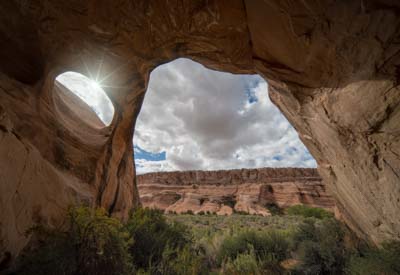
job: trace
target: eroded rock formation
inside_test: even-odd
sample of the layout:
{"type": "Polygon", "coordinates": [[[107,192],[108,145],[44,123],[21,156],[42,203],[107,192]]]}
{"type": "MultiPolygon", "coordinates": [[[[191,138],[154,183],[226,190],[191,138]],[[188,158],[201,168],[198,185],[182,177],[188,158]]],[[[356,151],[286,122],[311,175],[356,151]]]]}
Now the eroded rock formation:
{"type": "Polygon", "coordinates": [[[268,81],[271,98],[293,125],[319,165],[319,172],[330,189],[345,220],[358,234],[375,242],[400,238],[400,98],[399,94],[400,38],[400,3],[396,0],[333,1],[215,0],[152,1],[104,0],[39,0],[35,1],[9,0],[0,3],[0,251],[9,251],[15,256],[27,241],[23,233],[36,221],[52,225],[58,223],[69,203],[83,202],[104,207],[112,214],[125,218],[131,207],[138,203],[132,156],[132,139],[136,117],[140,109],[151,71],[158,65],[180,57],[188,57],[214,69],[237,73],[258,73],[268,81]],[[54,83],[56,75],[69,70],[100,76],[116,111],[112,125],[101,129],[81,120],[54,83]]]}
{"type": "Polygon", "coordinates": [[[196,214],[200,212],[208,212],[220,215],[230,215],[234,211],[266,216],[270,215],[266,205],[276,205],[281,208],[286,208],[293,205],[302,204],[334,211],[335,206],[333,199],[327,192],[324,184],[316,169],[294,168],[265,168],[261,169],[226,170],[218,171],[196,171],[151,173],[137,176],[137,184],[141,201],[143,207],[155,208],[169,212],[184,213],[190,211],[196,214]]]}

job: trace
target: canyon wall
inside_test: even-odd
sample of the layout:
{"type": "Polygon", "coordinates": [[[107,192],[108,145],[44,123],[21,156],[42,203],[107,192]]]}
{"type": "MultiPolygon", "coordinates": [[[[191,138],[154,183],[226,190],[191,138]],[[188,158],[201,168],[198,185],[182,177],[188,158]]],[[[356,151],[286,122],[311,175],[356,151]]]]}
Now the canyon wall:
{"type": "Polygon", "coordinates": [[[335,206],[333,198],[327,193],[326,188],[316,169],[296,168],[262,168],[258,169],[224,170],[218,171],[195,171],[150,173],[137,176],[137,185],[141,201],[143,207],[154,208],[169,212],[184,213],[190,211],[196,214],[202,212],[208,212],[220,215],[230,215],[235,211],[266,216],[270,214],[266,206],[275,205],[283,209],[294,205],[301,204],[323,208],[329,211],[334,211],[335,206]]]}
{"type": "Polygon", "coordinates": [[[40,0],[34,1],[11,0],[0,3],[0,251],[10,252],[14,258],[29,239],[24,233],[32,224],[41,223],[52,226],[61,223],[68,205],[80,203],[104,207],[111,214],[124,219],[139,201],[135,181],[132,144],[135,124],[147,87],[151,71],[159,65],[180,57],[192,58],[210,68],[233,73],[258,73],[268,81],[270,97],[299,133],[300,137],[318,163],[319,172],[348,225],[362,237],[377,243],[390,239],[400,239],[400,72],[400,4],[398,0],[301,1],[249,0],[157,0],[153,1],[103,0],[40,0]],[[75,71],[89,76],[96,75],[103,79],[103,85],[115,108],[114,118],[110,126],[104,127],[81,119],[84,114],[76,113],[74,100],[68,100],[59,93],[60,87],[54,83],[56,76],[66,71],[75,71]]]}

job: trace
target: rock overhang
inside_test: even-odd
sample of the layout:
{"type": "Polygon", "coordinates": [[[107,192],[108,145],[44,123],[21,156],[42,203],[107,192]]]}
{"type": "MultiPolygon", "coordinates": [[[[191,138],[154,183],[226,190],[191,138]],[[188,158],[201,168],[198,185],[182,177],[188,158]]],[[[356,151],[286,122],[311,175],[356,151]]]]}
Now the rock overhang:
{"type": "Polygon", "coordinates": [[[269,82],[271,99],[290,121],[318,163],[320,173],[336,200],[347,223],[362,236],[376,243],[389,239],[399,239],[400,187],[398,183],[400,162],[398,67],[400,63],[398,2],[389,0],[300,2],[248,0],[244,1],[112,1],[63,1],[42,0],[33,2],[16,0],[0,3],[1,20],[0,25],[1,58],[0,99],[2,114],[0,121],[2,177],[0,203],[1,207],[0,218],[11,227],[1,227],[0,236],[2,248],[17,253],[26,241],[22,233],[39,217],[50,220],[61,215],[67,204],[85,201],[104,208],[123,219],[132,207],[139,203],[134,177],[132,139],[135,121],[140,109],[152,68],[179,57],[188,57],[210,68],[235,73],[258,73],[269,82]],[[96,132],[97,146],[84,145],[85,135],[77,136],[55,116],[53,98],[54,80],[58,74],[67,71],[85,72],[98,69],[101,62],[107,72],[114,72],[107,80],[114,86],[106,90],[116,110],[115,117],[108,130],[96,132]],[[25,148],[29,154],[21,153],[10,168],[9,146],[18,149],[25,148]],[[54,186],[59,186],[59,203],[49,198],[54,186]],[[56,175],[40,181],[42,171],[56,175]],[[28,183],[36,183],[33,191],[26,192],[28,183]],[[47,211],[52,207],[60,211],[47,211]],[[14,227],[20,228],[16,234],[14,227]]]}

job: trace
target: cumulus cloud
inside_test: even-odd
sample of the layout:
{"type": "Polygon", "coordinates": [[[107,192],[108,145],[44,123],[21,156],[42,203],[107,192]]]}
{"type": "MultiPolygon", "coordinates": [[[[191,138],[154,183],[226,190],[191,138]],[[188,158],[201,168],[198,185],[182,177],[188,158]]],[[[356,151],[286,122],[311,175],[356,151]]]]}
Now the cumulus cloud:
{"type": "Polygon", "coordinates": [[[156,171],[201,169],[205,170],[265,167],[315,167],[316,163],[298,137],[297,133],[280,112],[271,102],[268,96],[268,87],[266,82],[258,76],[252,75],[237,75],[209,70],[199,64],[187,59],[179,59],[159,67],[152,72],[148,89],[136,126],[134,142],[137,147],[145,151],[155,153],[165,152],[165,158],[156,160],[146,159],[145,155],[136,159],[137,171],[141,173],[156,171]]]}

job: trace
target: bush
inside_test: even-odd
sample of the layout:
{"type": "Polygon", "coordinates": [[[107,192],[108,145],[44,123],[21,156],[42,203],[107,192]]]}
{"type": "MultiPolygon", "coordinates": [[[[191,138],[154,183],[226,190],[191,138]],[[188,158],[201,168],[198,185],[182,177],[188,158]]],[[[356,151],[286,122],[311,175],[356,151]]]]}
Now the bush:
{"type": "Polygon", "coordinates": [[[286,210],[289,215],[293,215],[302,216],[306,218],[313,217],[318,219],[331,218],[333,217],[333,214],[325,210],[326,209],[310,207],[305,205],[295,205],[290,207],[286,210]]]}
{"type": "Polygon", "coordinates": [[[375,275],[383,275],[400,274],[400,241],[394,241],[392,242],[388,242],[383,244],[381,248],[368,248],[358,254],[351,257],[349,265],[346,271],[347,274],[362,275],[366,274],[375,275]]]}
{"type": "Polygon", "coordinates": [[[256,257],[253,250],[249,252],[245,253],[237,255],[237,256],[234,260],[230,259],[229,258],[223,268],[224,274],[250,275],[254,275],[263,274],[262,270],[260,268],[256,257]]]}
{"type": "MultiPolygon", "coordinates": [[[[369,248],[351,252],[345,245],[344,236],[346,231],[338,221],[318,215],[310,218],[283,217],[268,217],[268,221],[255,216],[235,216],[227,218],[216,216],[195,216],[167,217],[172,221],[168,223],[161,210],[139,209],[132,212],[125,226],[115,219],[108,217],[104,210],[81,207],[70,209],[65,230],[50,229],[38,226],[29,231],[33,236],[31,244],[19,259],[16,271],[18,275],[48,275],[52,274],[71,275],[81,274],[86,275],[140,274],[144,275],[173,274],[179,275],[194,274],[215,274],[221,272],[228,274],[305,274],[346,274],[400,274],[400,242],[385,243],[382,248],[369,248]],[[289,231],[265,229],[266,225],[274,224],[282,228],[289,228],[283,219],[299,220],[289,231]],[[187,220],[192,227],[192,233],[181,223],[182,218],[187,220]],[[243,231],[242,227],[253,228],[243,231]],[[197,243],[192,239],[196,236],[197,243]]],[[[346,245],[349,246],[349,238],[346,236],[346,245]]]]}
{"type": "Polygon", "coordinates": [[[32,228],[29,233],[33,234],[36,241],[32,243],[31,247],[24,251],[23,255],[19,260],[17,274],[36,274],[47,275],[59,274],[63,275],[76,274],[111,275],[109,274],[128,274],[132,269],[130,258],[128,251],[128,246],[132,241],[123,229],[122,224],[116,219],[108,217],[103,209],[94,210],[86,207],[71,208],[68,217],[69,225],[66,231],[52,229],[51,230],[40,226],[32,228]]]}
{"type": "Polygon", "coordinates": [[[241,254],[247,254],[253,251],[256,258],[266,264],[269,263],[279,265],[279,262],[285,259],[288,255],[289,244],[285,235],[277,231],[270,230],[272,231],[259,232],[253,231],[244,231],[233,236],[230,236],[224,239],[218,252],[217,261],[221,264],[225,261],[230,260],[234,260],[241,254]]]}
{"type": "Polygon", "coordinates": [[[177,250],[175,249],[171,249],[169,246],[164,250],[162,260],[157,271],[160,274],[189,275],[209,274],[209,271],[205,262],[205,258],[200,252],[195,250],[192,246],[187,245],[182,248],[177,250]]]}
{"type": "Polygon", "coordinates": [[[300,264],[296,270],[306,274],[343,274],[347,256],[344,244],[344,231],[339,222],[333,219],[324,219],[318,222],[313,219],[306,219],[304,224],[300,225],[298,230],[293,237],[294,243],[294,247],[297,256],[300,261],[300,264]]]}
{"type": "Polygon", "coordinates": [[[191,242],[191,238],[186,227],[182,224],[177,223],[169,224],[166,221],[161,211],[157,210],[139,208],[132,213],[130,218],[126,225],[127,230],[131,236],[135,239],[135,242],[130,246],[129,251],[133,258],[134,265],[138,268],[141,268],[146,270],[151,266],[155,267],[159,265],[163,257],[164,250],[168,247],[168,249],[177,251],[191,242]]]}

